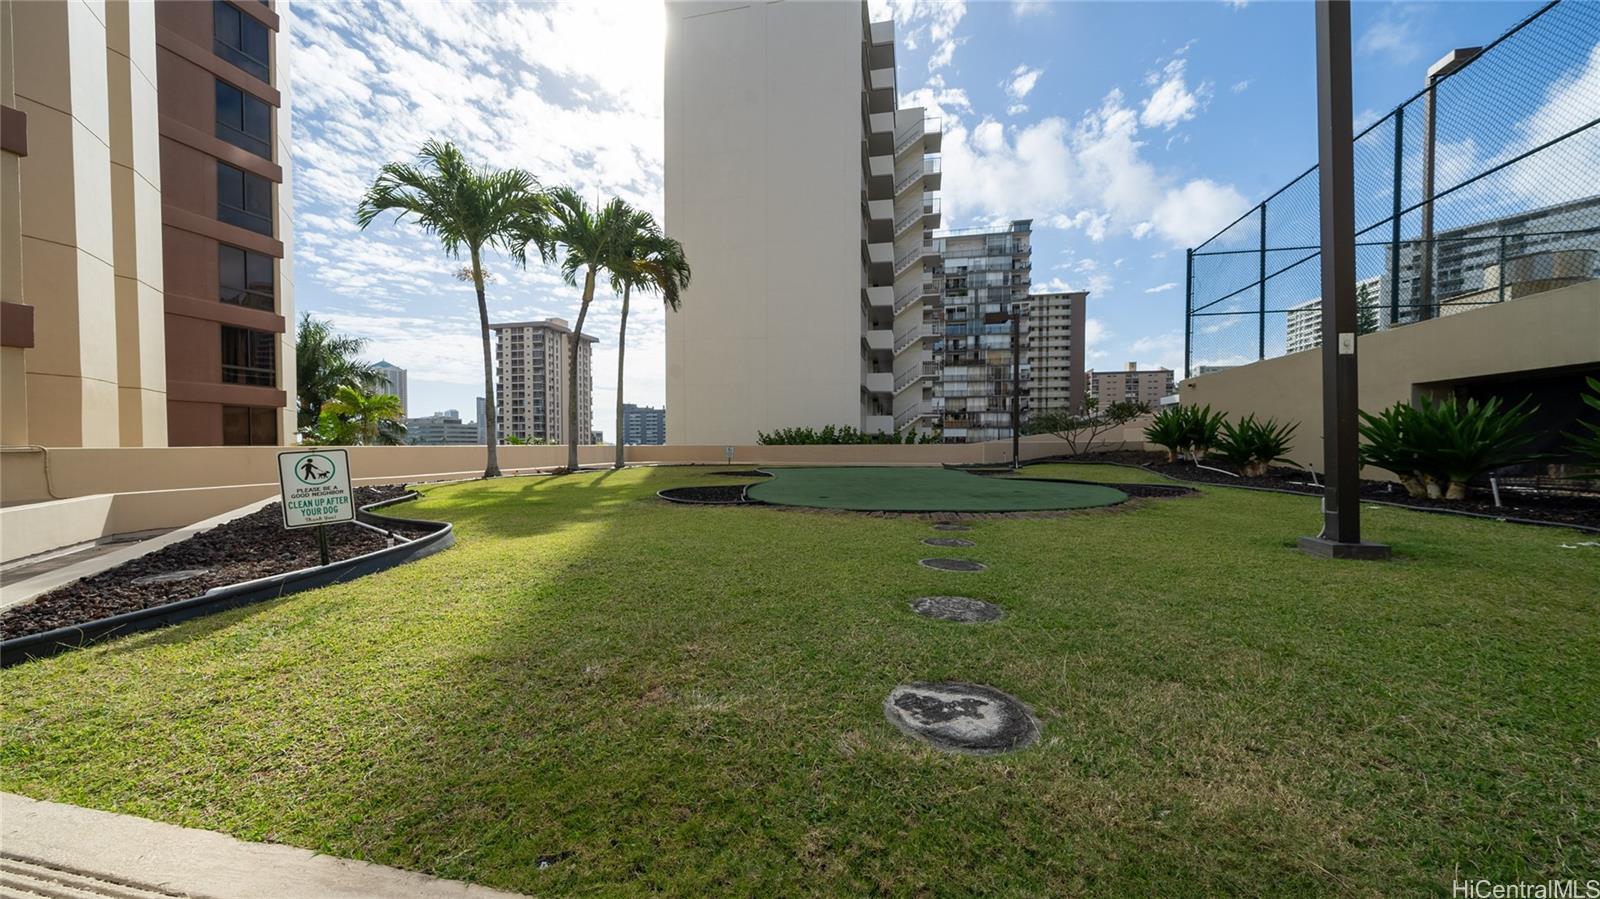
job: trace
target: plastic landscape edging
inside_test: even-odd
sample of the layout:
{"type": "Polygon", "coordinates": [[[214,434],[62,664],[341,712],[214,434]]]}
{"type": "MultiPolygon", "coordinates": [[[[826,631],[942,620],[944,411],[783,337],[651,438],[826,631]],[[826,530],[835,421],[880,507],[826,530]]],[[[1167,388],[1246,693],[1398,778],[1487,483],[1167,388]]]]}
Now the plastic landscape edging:
{"type": "Polygon", "coordinates": [[[442,551],[455,543],[452,524],[446,522],[373,516],[370,511],[418,498],[419,494],[413,492],[358,508],[358,520],[437,528],[432,532],[405,542],[348,559],[219,587],[197,596],[84,623],[0,641],[0,667],[9,667],[29,660],[48,657],[102,640],[158,628],[352,579],[392,568],[442,551]]]}

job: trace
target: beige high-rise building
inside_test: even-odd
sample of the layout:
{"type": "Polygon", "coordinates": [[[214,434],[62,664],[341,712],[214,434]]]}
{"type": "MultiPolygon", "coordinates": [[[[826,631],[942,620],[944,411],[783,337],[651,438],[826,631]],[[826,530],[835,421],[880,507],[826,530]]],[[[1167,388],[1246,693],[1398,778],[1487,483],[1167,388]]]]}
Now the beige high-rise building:
{"type": "Polygon", "coordinates": [[[1128,362],[1122,371],[1098,371],[1090,370],[1087,374],[1089,396],[1095,398],[1102,411],[1112,403],[1123,401],[1141,403],[1153,409],[1159,405],[1162,398],[1176,393],[1173,370],[1165,368],[1139,370],[1136,362],[1128,362]]]}
{"type": "Polygon", "coordinates": [[[930,232],[939,222],[939,169],[940,123],[917,108],[898,109],[893,22],[869,23],[865,3],[784,1],[756,3],[669,0],[665,95],[665,226],[681,242],[694,268],[694,284],[681,310],[667,316],[667,437],[670,444],[754,443],[758,432],[793,426],[851,425],[872,433],[913,426],[925,412],[924,377],[936,331],[936,289],[926,272],[937,251],[930,232]]]}
{"type": "Polygon", "coordinates": [[[293,314],[289,195],[288,8],[280,1],[41,2],[0,0],[0,300],[0,442],[54,446],[149,446],[287,442],[294,430],[293,314]]]}
{"type": "MultiPolygon", "coordinates": [[[[496,338],[496,417],[499,437],[514,436],[528,441],[563,443],[567,440],[564,411],[567,407],[571,328],[565,320],[554,318],[547,320],[490,324],[496,338]]],[[[578,367],[578,389],[577,432],[580,444],[593,443],[592,346],[598,339],[587,334],[582,336],[578,367]]]]}
{"type": "Polygon", "coordinates": [[[1029,333],[1028,354],[1031,374],[1030,395],[1032,415],[1078,412],[1087,393],[1084,363],[1084,334],[1087,291],[1033,293],[1027,297],[1029,309],[1029,333]]]}

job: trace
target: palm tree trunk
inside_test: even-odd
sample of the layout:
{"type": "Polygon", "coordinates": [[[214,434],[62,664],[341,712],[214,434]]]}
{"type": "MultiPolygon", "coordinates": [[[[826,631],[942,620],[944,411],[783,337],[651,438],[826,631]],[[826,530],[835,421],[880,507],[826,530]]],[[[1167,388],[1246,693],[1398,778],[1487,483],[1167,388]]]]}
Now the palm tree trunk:
{"type": "Polygon", "coordinates": [[[484,412],[486,440],[486,466],[483,478],[499,477],[501,472],[498,466],[497,451],[496,405],[495,400],[493,366],[489,324],[480,255],[479,251],[475,246],[471,251],[472,273],[479,313],[486,394],[484,412]]]}
{"type": "Polygon", "coordinates": [[[578,382],[578,365],[582,342],[582,328],[594,293],[596,276],[595,266],[591,265],[587,271],[579,314],[572,332],[568,372],[568,399],[566,415],[568,446],[568,472],[579,471],[577,420],[577,411],[579,391],[578,382]]]}
{"type": "Polygon", "coordinates": [[[616,430],[615,437],[616,447],[614,469],[621,469],[625,466],[624,423],[623,399],[625,340],[631,285],[625,283],[622,298],[618,345],[618,360],[616,390],[616,430]]]}

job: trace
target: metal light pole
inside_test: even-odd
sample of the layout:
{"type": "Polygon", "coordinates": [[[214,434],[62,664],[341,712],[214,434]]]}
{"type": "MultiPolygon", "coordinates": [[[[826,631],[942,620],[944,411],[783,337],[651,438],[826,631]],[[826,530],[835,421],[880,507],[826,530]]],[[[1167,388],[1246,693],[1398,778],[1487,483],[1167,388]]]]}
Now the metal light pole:
{"type": "Polygon", "coordinates": [[[1440,80],[1464,66],[1480,52],[1480,47],[1454,49],[1428,69],[1425,80],[1426,93],[1424,150],[1422,163],[1423,195],[1421,210],[1421,249],[1420,272],[1421,285],[1419,319],[1433,318],[1433,287],[1435,160],[1436,136],[1437,85],[1440,80]]]}
{"type": "Polygon", "coordinates": [[[1319,137],[1319,181],[1322,295],[1323,299],[1322,333],[1323,431],[1325,476],[1324,525],[1320,535],[1299,538],[1299,548],[1312,555],[1330,558],[1380,559],[1389,557],[1388,546],[1363,542],[1360,533],[1360,489],[1357,432],[1358,387],[1356,345],[1358,318],[1355,291],[1355,235],[1350,0],[1320,0],[1315,4],[1319,137]]]}

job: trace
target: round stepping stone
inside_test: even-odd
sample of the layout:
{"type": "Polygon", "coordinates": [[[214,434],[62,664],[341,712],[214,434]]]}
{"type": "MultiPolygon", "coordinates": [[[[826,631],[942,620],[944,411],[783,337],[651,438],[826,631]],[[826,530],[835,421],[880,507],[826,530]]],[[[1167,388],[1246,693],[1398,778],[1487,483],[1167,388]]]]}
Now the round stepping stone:
{"type": "Polygon", "coordinates": [[[919,614],[931,618],[948,621],[968,623],[994,621],[1003,616],[1003,609],[990,603],[968,597],[952,596],[928,596],[919,598],[911,602],[911,608],[919,614]]]}
{"type": "Polygon", "coordinates": [[[997,754],[1024,748],[1039,739],[1039,725],[1029,709],[1014,697],[989,687],[963,683],[914,683],[897,686],[887,695],[883,706],[886,719],[899,729],[942,750],[975,754],[997,754]]]}
{"type": "Polygon", "coordinates": [[[919,564],[925,567],[946,571],[967,572],[976,572],[985,570],[986,566],[980,563],[968,560],[944,558],[926,558],[919,560],[919,564]]]}
{"type": "Polygon", "coordinates": [[[921,542],[927,545],[942,547],[971,547],[976,545],[973,541],[961,538],[924,538],[921,542]]]}
{"type": "Polygon", "coordinates": [[[143,585],[173,583],[189,580],[200,576],[209,573],[210,569],[183,569],[138,577],[129,582],[133,585],[143,585]]]}
{"type": "Polygon", "coordinates": [[[955,532],[970,531],[970,526],[954,522],[939,522],[932,525],[933,529],[942,531],[955,532]]]}

